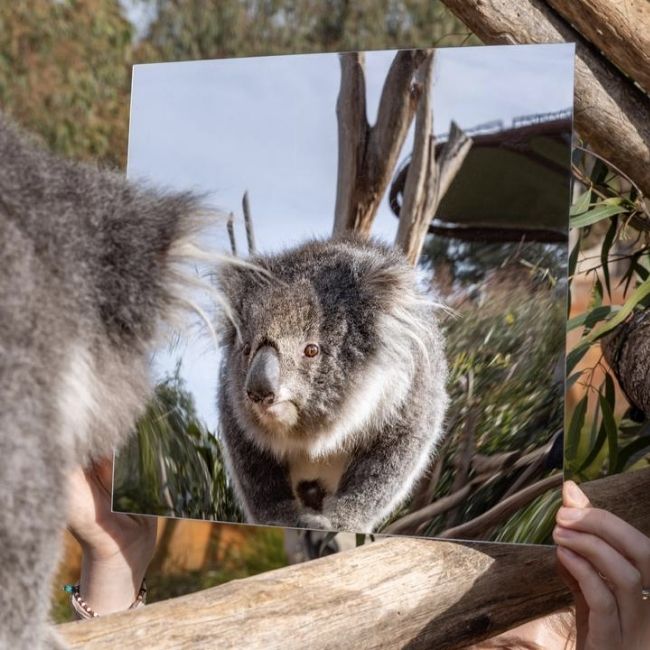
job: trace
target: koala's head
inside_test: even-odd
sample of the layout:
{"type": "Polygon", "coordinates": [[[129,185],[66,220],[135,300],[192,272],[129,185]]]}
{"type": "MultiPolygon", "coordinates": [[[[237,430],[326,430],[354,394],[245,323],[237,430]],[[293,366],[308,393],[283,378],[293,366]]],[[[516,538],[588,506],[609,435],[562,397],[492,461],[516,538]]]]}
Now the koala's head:
{"type": "Polygon", "coordinates": [[[411,271],[398,253],[379,245],[348,238],[343,240],[311,242],[274,256],[256,258],[251,261],[267,273],[236,265],[224,268],[219,277],[220,287],[227,298],[234,324],[224,323],[225,376],[232,398],[237,401],[237,410],[270,435],[308,437],[325,429],[336,419],[344,400],[349,399],[360,376],[385,343],[381,320],[414,291],[411,271]]]}

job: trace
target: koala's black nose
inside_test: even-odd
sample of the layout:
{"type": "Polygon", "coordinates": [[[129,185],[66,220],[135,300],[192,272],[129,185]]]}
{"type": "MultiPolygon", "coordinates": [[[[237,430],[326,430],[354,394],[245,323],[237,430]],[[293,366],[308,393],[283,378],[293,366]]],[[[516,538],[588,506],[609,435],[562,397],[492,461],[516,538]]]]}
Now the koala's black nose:
{"type": "Polygon", "coordinates": [[[248,396],[253,402],[269,406],[274,403],[278,392],[280,377],[280,364],[277,351],[272,346],[264,346],[256,352],[249,368],[245,384],[245,389],[248,396]]]}
{"type": "Polygon", "coordinates": [[[266,406],[270,406],[275,400],[275,393],[271,392],[264,394],[258,393],[250,390],[246,392],[248,396],[253,402],[262,403],[266,406]]]}

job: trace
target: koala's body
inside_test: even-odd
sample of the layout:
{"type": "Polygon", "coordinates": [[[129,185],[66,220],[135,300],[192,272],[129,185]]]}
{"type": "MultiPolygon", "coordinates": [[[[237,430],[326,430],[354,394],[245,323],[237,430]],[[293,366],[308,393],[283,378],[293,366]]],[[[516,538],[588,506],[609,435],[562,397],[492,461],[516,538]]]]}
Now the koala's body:
{"type": "Polygon", "coordinates": [[[408,497],[414,484],[427,468],[442,433],[447,400],[444,348],[433,306],[416,288],[415,274],[399,253],[380,244],[349,237],[335,240],[310,242],[278,255],[252,259],[269,275],[237,266],[223,270],[219,280],[235,325],[223,324],[223,356],[219,397],[220,429],[234,486],[249,522],[324,529],[371,532],[408,497]]]}
{"type": "Polygon", "coordinates": [[[120,175],[59,159],[42,148],[0,115],[0,584],[0,648],[27,649],[64,647],[46,623],[52,586],[67,511],[65,495],[67,473],[74,466],[108,454],[123,441],[150,395],[148,360],[161,323],[181,310],[183,275],[180,265],[200,224],[196,201],[190,195],[166,195],[132,186],[120,175]]]}

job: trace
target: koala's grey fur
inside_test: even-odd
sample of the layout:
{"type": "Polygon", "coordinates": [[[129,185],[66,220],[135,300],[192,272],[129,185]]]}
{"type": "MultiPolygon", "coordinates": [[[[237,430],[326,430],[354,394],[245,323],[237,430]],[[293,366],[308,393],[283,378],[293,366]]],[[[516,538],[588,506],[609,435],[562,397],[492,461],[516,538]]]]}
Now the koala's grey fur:
{"type": "Polygon", "coordinates": [[[119,175],[55,158],[0,115],[0,648],[29,649],[64,647],[45,623],[66,514],[65,492],[66,476],[72,466],[110,453],[125,437],[149,396],[148,356],[162,320],[172,317],[181,306],[182,262],[201,220],[196,200],[191,195],[174,195],[136,188],[119,175]]]}
{"type": "Polygon", "coordinates": [[[269,275],[241,267],[224,268],[218,282],[229,304],[234,325],[223,322],[223,356],[219,398],[220,430],[225,444],[230,473],[249,522],[348,531],[372,531],[407,498],[415,482],[426,469],[441,435],[447,400],[443,341],[436,323],[435,306],[417,290],[415,274],[399,253],[378,243],[348,237],[329,241],[313,241],[280,254],[251,260],[269,275]],[[260,378],[274,384],[267,404],[249,387],[260,378]],[[304,355],[307,344],[319,344],[321,353],[311,359],[304,355]]]}

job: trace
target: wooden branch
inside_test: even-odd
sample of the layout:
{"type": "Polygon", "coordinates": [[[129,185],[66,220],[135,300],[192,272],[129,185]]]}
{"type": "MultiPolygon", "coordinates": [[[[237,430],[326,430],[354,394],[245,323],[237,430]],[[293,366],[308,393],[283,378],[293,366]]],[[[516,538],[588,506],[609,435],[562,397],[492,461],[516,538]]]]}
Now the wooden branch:
{"type": "Polygon", "coordinates": [[[521,451],[517,450],[488,455],[478,453],[473,456],[472,461],[472,470],[477,473],[486,473],[499,471],[510,466],[521,457],[521,451]]]}
{"type": "Polygon", "coordinates": [[[580,33],[600,50],[625,73],[642,86],[646,91],[650,93],[650,3],[646,0],[545,0],[548,4],[577,29],[580,33]]]}
{"type": "Polygon", "coordinates": [[[541,0],[443,0],[444,4],[455,14],[485,43],[494,44],[576,42],[575,91],[575,126],[579,134],[597,152],[616,165],[635,181],[646,195],[650,195],[650,98],[626,78],[541,0]]]}
{"type": "Polygon", "coordinates": [[[341,54],[341,86],[337,104],[339,156],[337,180],[337,195],[335,207],[334,234],[339,234],[351,229],[365,236],[369,236],[376,213],[384,194],[414,115],[419,97],[418,89],[413,85],[413,75],[426,55],[425,50],[405,50],[397,53],[389,71],[382,91],[376,124],[369,128],[366,115],[365,82],[362,54],[356,53],[341,54]]]}
{"type": "Polygon", "coordinates": [[[395,243],[396,247],[401,249],[412,264],[416,264],[421,248],[420,240],[424,240],[429,222],[423,222],[427,196],[426,191],[430,181],[435,183],[437,179],[432,177],[435,173],[435,142],[432,132],[433,116],[431,106],[431,93],[434,53],[430,51],[418,70],[415,83],[420,87],[420,98],[416,112],[413,150],[405,183],[395,243]]]}
{"type": "MultiPolygon", "coordinates": [[[[459,489],[435,501],[423,505],[391,523],[385,530],[380,531],[384,534],[423,534],[423,530],[433,518],[460,504],[474,488],[486,486],[489,482],[494,482],[506,476],[513,471],[534,464],[544,457],[549,452],[552,442],[542,447],[534,450],[523,456],[518,452],[510,452],[498,455],[499,470],[495,474],[496,463],[478,461],[477,466],[486,468],[479,475],[474,477],[459,489]]],[[[475,470],[474,461],[478,456],[474,456],[472,462],[475,470]]],[[[483,456],[484,459],[492,459],[488,456],[483,456]]]]}
{"type": "Polygon", "coordinates": [[[429,217],[428,222],[430,223],[433,218],[442,199],[445,195],[449,187],[459,171],[472,145],[472,139],[464,133],[456,123],[452,120],[448,140],[444,145],[437,163],[438,169],[438,183],[436,187],[436,194],[429,207],[429,217]]]}
{"type": "Polygon", "coordinates": [[[563,477],[561,473],[557,473],[528,486],[517,493],[505,499],[484,513],[471,520],[442,532],[438,537],[450,539],[474,539],[486,529],[501,522],[534,499],[549,490],[558,487],[562,484],[563,477]]]}
{"type": "Polygon", "coordinates": [[[340,54],[341,82],[336,108],[338,127],[338,155],[337,188],[334,224],[334,233],[342,233],[350,229],[354,230],[356,225],[357,205],[359,200],[357,184],[363,167],[365,152],[369,131],[366,113],[366,95],[364,65],[364,54],[356,52],[340,54]]]}
{"type": "Polygon", "coordinates": [[[491,474],[482,474],[472,479],[458,490],[431,503],[415,511],[405,515],[391,524],[382,531],[382,534],[412,534],[423,524],[427,524],[435,517],[446,512],[461,503],[471,492],[476,485],[479,485],[492,476],[491,474]]]}
{"type": "MultiPolygon", "coordinates": [[[[571,602],[571,596],[555,572],[554,551],[552,547],[477,543],[462,544],[419,539],[390,538],[305,564],[296,565],[131,611],[59,626],[59,631],[71,647],[95,650],[143,645],[150,649],[267,647],[329,649],[345,646],[387,650],[394,648],[452,650],[486,638],[526,621],[555,611],[571,602]]],[[[584,488],[595,506],[609,509],[646,534],[650,534],[650,468],[587,483],[584,488]]]]}
{"type": "Polygon", "coordinates": [[[249,255],[256,255],[256,248],[250,206],[248,191],[245,191],[243,196],[242,203],[245,225],[249,255]]]}
{"type": "Polygon", "coordinates": [[[237,256],[236,242],[234,228],[234,216],[232,212],[229,215],[227,222],[227,230],[229,238],[231,250],[233,256],[237,256]]]}

